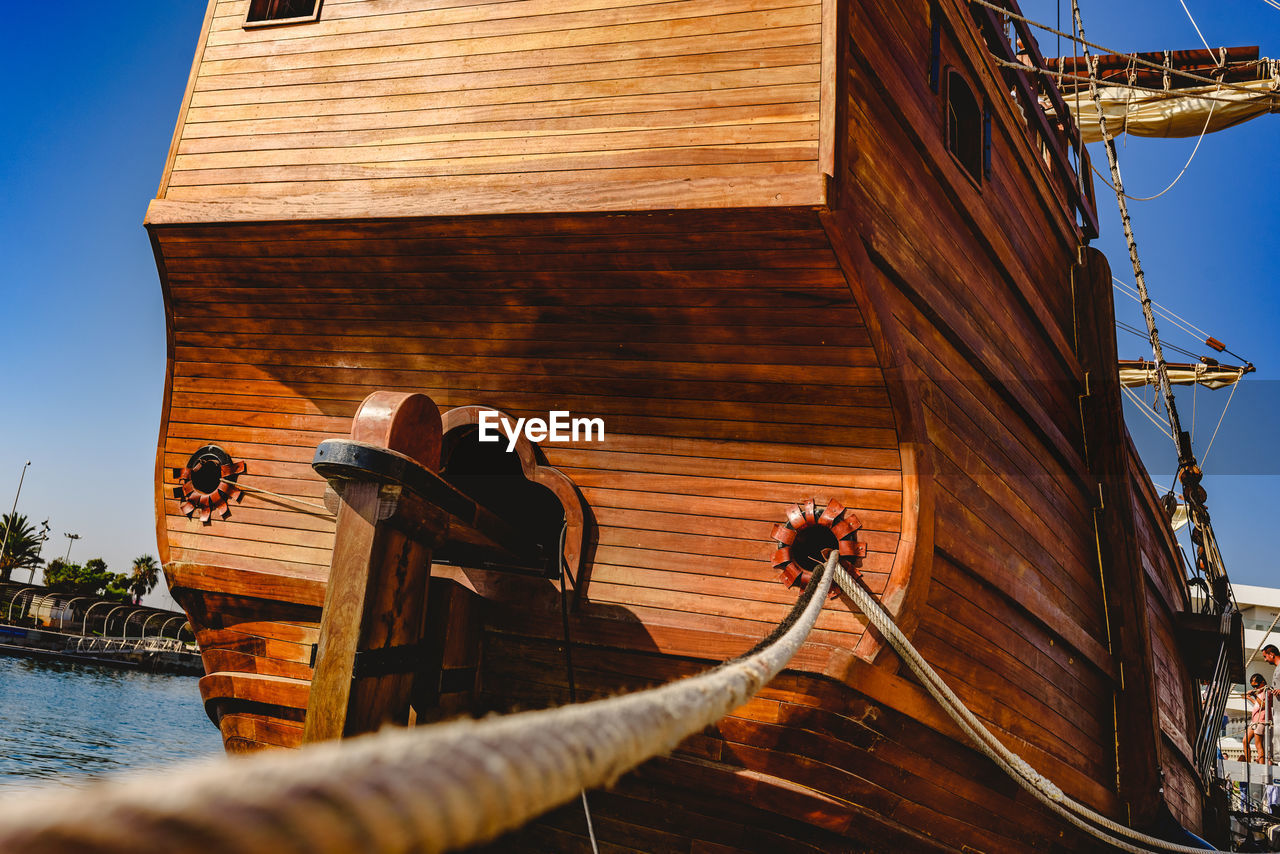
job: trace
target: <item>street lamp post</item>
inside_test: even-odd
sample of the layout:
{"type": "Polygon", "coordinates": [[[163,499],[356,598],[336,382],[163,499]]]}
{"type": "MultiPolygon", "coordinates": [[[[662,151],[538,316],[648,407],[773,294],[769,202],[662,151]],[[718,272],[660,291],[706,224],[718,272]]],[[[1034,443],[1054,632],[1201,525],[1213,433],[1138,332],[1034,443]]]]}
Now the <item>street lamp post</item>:
{"type": "Polygon", "coordinates": [[[0,564],[2,564],[7,550],[7,542],[10,529],[16,513],[16,508],[25,476],[26,469],[31,465],[31,460],[25,462],[20,475],[20,479],[12,508],[5,526],[4,538],[0,545],[0,564]]]}
{"type": "Polygon", "coordinates": [[[69,554],[74,541],[78,540],[82,536],[74,533],[65,533],[64,536],[66,536],[69,541],[67,551],[64,557],[64,563],[69,562],[69,554]]]}

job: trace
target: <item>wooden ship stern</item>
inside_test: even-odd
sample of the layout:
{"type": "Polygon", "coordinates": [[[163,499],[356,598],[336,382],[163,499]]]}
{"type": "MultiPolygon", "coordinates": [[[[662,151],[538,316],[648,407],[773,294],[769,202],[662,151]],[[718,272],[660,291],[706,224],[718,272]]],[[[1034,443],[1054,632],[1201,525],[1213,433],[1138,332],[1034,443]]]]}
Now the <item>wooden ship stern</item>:
{"type": "MultiPolygon", "coordinates": [[[[247,22],[261,3],[211,0],[163,182],[146,216],[166,301],[170,353],[157,460],[157,531],[169,587],[190,616],[207,668],[199,689],[229,752],[282,748],[396,724],[563,704],[671,681],[747,650],[787,612],[809,559],[835,547],[964,701],[1004,742],[1073,797],[1118,820],[1146,826],[1165,810],[1192,830],[1203,826],[1204,780],[1191,739],[1201,711],[1177,626],[1191,603],[1169,527],[1121,421],[1107,261],[1084,246],[1095,227],[1090,184],[1070,168],[1072,133],[1046,118],[1031,78],[992,61],[1012,49],[996,17],[956,0],[886,3],[695,0],[675,4],[326,2],[311,19],[247,22]],[[603,435],[480,443],[481,417],[549,418],[554,411],[602,421],[603,435]]],[[[1040,807],[971,746],[844,597],[832,598],[793,665],[744,708],[590,798],[598,835],[620,851],[1087,850],[1095,844],[1040,807]]],[[[493,850],[586,850],[580,807],[566,806],[493,850]]]]}

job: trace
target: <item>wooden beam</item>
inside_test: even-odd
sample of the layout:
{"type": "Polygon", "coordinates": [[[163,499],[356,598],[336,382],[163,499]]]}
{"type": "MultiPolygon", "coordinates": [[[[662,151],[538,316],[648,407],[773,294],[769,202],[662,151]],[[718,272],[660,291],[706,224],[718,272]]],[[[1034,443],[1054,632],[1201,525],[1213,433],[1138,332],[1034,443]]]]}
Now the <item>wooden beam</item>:
{"type": "MultiPolygon", "coordinates": [[[[1089,468],[1098,480],[1102,506],[1095,513],[1111,651],[1120,666],[1121,678],[1115,693],[1116,747],[1118,794],[1127,804],[1133,826],[1145,826],[1154,820],[1161,802],[1160,723],[1147,604],[1147,585],[1132,504],[1133,488],[1125,455],[1127,446],[1114,440],[1125,433],[1113,335],[1077,340],[1078,356],[1089,375],[1088,394],[1080,399],[1089,468]]],[[[1109,329],[1114,320],[1111,298],[1111,274],[1104,255],[1087,248],[1073,272],[1080,330],[1109,329]]]]}
{"type": "Polygon", "coordinates": [[[798,171],[779,171],[773,167],[739,177],[700,177],[611,183],[541,182],[537,187],[522,179],[495,179],[484,186],[399,194],[362,194],[354,193],[251,198],[223,201],[179,201],[158,198],[150,203],[145,221],[149,227],[194,223],[253,222],[495,214],[632,211],[675,209],[779,207],[819,207],[826,204],[827,183],[814,164],[806,164],[798,171]]]}
{"type": "MultiPolygon", "coordinates": [[[[445,512],[416,501],[411,525],[395,518],[407,513],[400,488],[371,481],[349,483],[344,490],[323,613],[310,701],[305,721],[304,742],[327,740],[376,730],[385,723],[408,724],[413,669],[390,662],[388,650],[411,650],[423,637],[431,551],[448,524],[445,512]],[[381,662],[370,669],[360,666],[371,659],[370,653],[381,654],[381,662]]],[[[365,399],[354,419],[351,439],[396,451],[433,470],[439,468],[442,433],[438,407],[427,395],[377,391],[365,399]]]]}

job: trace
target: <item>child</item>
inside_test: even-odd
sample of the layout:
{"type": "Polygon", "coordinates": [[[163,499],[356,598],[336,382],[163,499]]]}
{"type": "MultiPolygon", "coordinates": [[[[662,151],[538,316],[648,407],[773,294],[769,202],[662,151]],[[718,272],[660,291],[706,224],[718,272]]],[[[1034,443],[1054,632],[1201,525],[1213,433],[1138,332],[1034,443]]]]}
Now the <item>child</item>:
{"type": "Polygon", "coordinates": [[[1251,761],[1251,743],[1256,742],[1257,746],[1258,762],[1265,762],[1264,748],[1266,735],[1267,711],[1266,682],[1260,674],[1255,673],[1250,679],[1251,690],[1246,693],[1247,704],[1252,710],[1251,719],[1246,731],[1244,745],[1245,761],[1251,761]]]}

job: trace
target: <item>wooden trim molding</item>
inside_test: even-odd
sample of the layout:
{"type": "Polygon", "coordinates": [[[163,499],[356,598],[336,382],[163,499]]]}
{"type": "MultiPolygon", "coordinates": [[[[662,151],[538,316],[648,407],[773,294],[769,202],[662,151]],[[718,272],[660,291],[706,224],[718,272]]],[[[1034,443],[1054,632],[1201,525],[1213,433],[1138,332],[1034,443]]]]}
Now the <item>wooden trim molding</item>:
{"type": "Polygon", "coordinates": [[[821,47],[820,61],[821,67],[821,86],[819,98],[819,142],[818,169],[824,175],[835,176],[835,170],[838,127],[837,118],[837,76],[836,69],[839,46],[838,31],[838,0],[822,0],[821,47]]]}
{"type": "Polygon", "coordinates": [[[749,174],[738,177],[717,177],[655,180],[621,183],[615,188],[606,183],[569,182],[531,187],[517,183],[409,194],[323,195],[246,199],[231,201],[179,201],[160,198],[150,203],[145,222],[151,226],[184,224],[448,216],[496,214],[602,212],[773,207],[821,207],[827,203],[827,181],[811,162],[803,171],[749,174]]]}
{"type": "MultiPolygon", "coordinates": [[[[934,490],[923,416],[918,397],[910,391],[911,382],[903,376],[901,345],[881,321],[893,317],[883,300],[877,300],[867,284],[874,279],[870,258],[861,242],[853,219],[845,210],[822,213],[822,223],[855,302],[862,308],[883,375],[897,427],[902,481],[901,530],[891,572],[881,600],[909,638],[915,630],[931,581],[933,556],[934,490]]],[[[865,632],[855,651],[857,655],[885,667],[896,668],[899,662],[877,633],[865,632]]]]}

